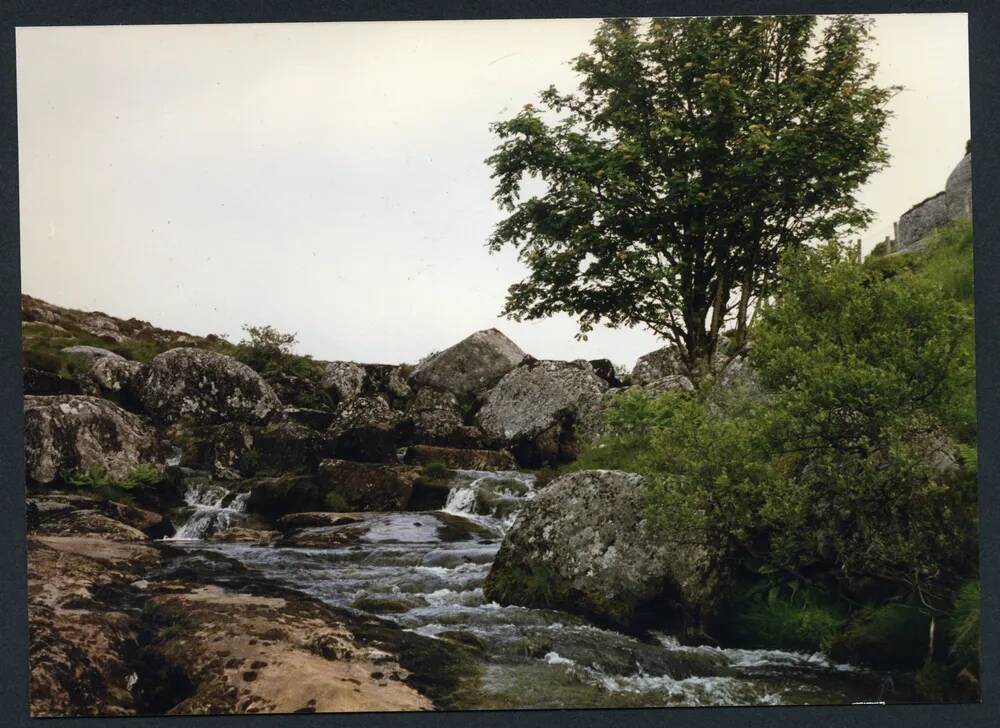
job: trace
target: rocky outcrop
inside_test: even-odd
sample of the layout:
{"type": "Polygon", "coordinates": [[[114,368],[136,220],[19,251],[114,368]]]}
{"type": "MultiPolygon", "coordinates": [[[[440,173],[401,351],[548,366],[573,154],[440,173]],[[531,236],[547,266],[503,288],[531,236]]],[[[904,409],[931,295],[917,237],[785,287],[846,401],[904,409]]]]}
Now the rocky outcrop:
{"type": "Polygon", "coordinates": [[[597,376],[586,362],[531,361],[509,372],[485,396],[476,419],[485,435],[494,442],[508,445],[520,464],[531,467],[568,461],[575,457],[577,444],[574,426],[581,413],[593,404],[608,387],[607,382],[597,376]]]}
{"type": "Polygon", "coordinates": [[[357,397],[338,406],[327,434],[334,439],[333,452],[337,457],[368,462],[395,462],[397,449],[403,445],[412,428],[412,422],[401,413],[391,407],[381,397],[357,397]]]}
{"type": "Polygon", "coordinates": [[[896,226],[896,235],[891,247],[892,252],[916,252],[926,247],[930,234],[940,227],[956,219],[972,217],[972,165],[971,154],[966,154],[948,177],[945,190],[913,206],[901,216],[896,226]]]}
{"type": "Polygon", "coordinates": [[[25,396],[24,401],[26,466],[28,478],[37,483],[48,483],[56,480],[63,471],[76,469],[85,470],[100,468],[112,478],[121,479],[143,464],[160,462],[161,458],[153,430],[135,416],[107,400],[83,395],[61,395],[51,397],[25,396]]]}
{"type": "Polygon", "coordinates": [[[188,421],[197,424],[217,424],[225,422],[240,422],[259,423],[265,421],[281,410],[282,404],[273,390],[254,370],[232,358],[215,352],[192,348],[176,348],[157,355],[143,371],[136,382],[137,393],[145,409],[159,421],[165,423],[188,421]]]}
{"type": "Polygon", "coordinates": [[[30,704],[32,717],[117,716],[138,713],[139,699],[134,689],[136,674],[128,651],[138,642],[141,625],[137,610],[131,608],[127,595],[140,591],[134,585],[160,562],[158,551],[147,544],[116,542],[101,538],[73,536],[67,537],[30,535],[28,539],[28,601],[30,704]]]}
{"type": "Polygon", "coordinates": [[[516,463],[511,453],[505,450],[492,450],[452,448],[423,445],[415,445],[407,448],[403,461],[408,464],[425,465],[436,463],[452,469],[477,470],[485,471],[490,470],[499,471],[516,469],[516,463]]]}
{"type": "Polygon", "coordinates": [[[364,368],[355,362],[335,361],[326,363],[324,375],[322,382],[323,387],[336,403],[348,402],[361,395],[366,375],[364,368]]]}
{"type": "Polygon", "coordinates": [[[409,377],[414,384],[447,391],[460,397],[480,394],[490,388],[502,377],[521,363],[526,355],[517,345],[495,328],[474,333],[458,343],[429,357],[414,368],[409,377]]]}
{"type": "Polygon", "coordinates": [[[388,511],[405,510],[410,500],[414,485],[421,476],[422,469],[414,466],[361,463],[332,459],[323,461],[319,467],[319,482],[341,498],[348,511],[388,511]]]}
{"type": "Polygon", "coordinates": [[[363,396],[379,396],[391,403],[400,403],[411,395],[410,387],[399,366],[380,364],[366,364],[344,361],[325,362],[325,370],[322,385],[335,403],[349,402],[354,399],[363,396]]]}
{"type": "Polygon", "coordinates": [[[578,471],[556,479],[527,504],[504,539],[483,589],[487,597],[503,604],[553,608],[581,614],[602,623],[629,630],[673,618],[681,623],[710,601],[713,584],[708,555],[696,535],[679,523],[674,533],[651,532],[645,519],[643,482],[641,476],[617,471],[578,471]]]}

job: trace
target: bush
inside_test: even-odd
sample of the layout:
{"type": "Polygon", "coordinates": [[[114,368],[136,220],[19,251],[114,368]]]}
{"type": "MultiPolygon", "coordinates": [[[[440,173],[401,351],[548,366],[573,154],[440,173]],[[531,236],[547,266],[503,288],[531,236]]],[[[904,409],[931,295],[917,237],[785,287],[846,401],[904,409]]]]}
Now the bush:
{"type": "Polygon", "coordinates": [[[292,350],[297,341],[295,333],[282,333],[270,325],[260,326],[243,325],[247,335],[232,351],[232,356],[261,374],[275,389],[283,402],[300,407],[325,409],[333,405],[328,396],[322,389],[324,367],[307,356],[293,354],[292,350]]]}

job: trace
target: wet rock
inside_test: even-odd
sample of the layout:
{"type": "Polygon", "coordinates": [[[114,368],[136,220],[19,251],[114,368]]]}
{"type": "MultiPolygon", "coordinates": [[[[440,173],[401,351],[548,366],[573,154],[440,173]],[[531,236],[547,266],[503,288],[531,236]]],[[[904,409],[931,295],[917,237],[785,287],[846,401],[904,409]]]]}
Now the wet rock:
{"type": "Polygon", "coordinates": [[[409,502],[414,485],[421,475],[422,469],[414,466],[361,463],[330,459],[323,461],[319,467],[319,481],[344,499],[349,511],[386,511],[405,510],[409,502]]]}
{"type": "Polygon", "coordinates": [[[426,445],[415,445],[408,448],[404,457],[404,463],[415,465],[427,465],[433,463],[438,463],[452,469],[481,470],[516,470],[516,464],[512,455],[506,450],[463,449],[455,448],[438,447],[426,445]]]}
{"type": "Polygon", "coordinates": [[[459,396],[475,395],[486,391],[508,372],[520,364],[526,355],[517,345],[495,328],[477,332],[451,347],[433,355],[415,367],[409,377],[414,384],[447,391],[459,396]]]}
{"type": "Polygon", "coordinates": [[[218,424],[228,422],[262,423],[281,410],[281,402],[270,386],[251,368],[230,357],[214,352],[191,348],[176,348],[157,355],[143,371],[136,384],[138,395],[145,409],[161,422],[170,423],[185,420],[197,424],[218,424]]]}
{"type": "Polygon", "coordinates": [[[28,593],[30,705],[32,717],[114,716],[135,715],[139,706],[135,693],[129,689],[129,677],[134,672],[127,646],[136,642],[141,628],[137,611],[128,604],[128,594],[135,591],[129,585],[139,580],[159,563],[158,550],[144,544],[115,542],[100,538],[76,537],[28,536],[28,593]]]}
{"type": "Polygon", "coordinates": [[[327,510],[341,510],[344,504],[342,499],[329,506],[326,498],[333,490],[332,486],[326,483],[321,483],[318,478],[312,475],[288,475],[277,477],[262,477],[246,480],[241,483],[241,488],[250,493],[247,502],[247,510],[272,521],[290,513],[327,510]]]}
{"type": "Polygon", "coordinates": [[[139,542],[148,540],[148,536],[139,529],[124,523],[96,510],[74,510],[58,518],[46,520],[39,526],[38,531],[47,535],[64,536],[97,536],[110,541],[139,542]]]}
{"type": "Polygon", "coordinates": [[[213,542],[267,545],[272,543],[279,538],[281,534],[277,531],[257,529],[241,527],[231,527],[220,532],[216,532],[209,537],[209,540],[213,542]]]}
{"type": "Polygon", "coordinates": [[[356,523],[362,520],[354,515],[332,512],[304,512],[289,514],[280,518],[276,523],[277,528],[283,531],[304,528],[311,528],[337,526],[356,523]]]}
{"type": "Polygon", "coordinates": [[[62,395],[49,397],[25,396],[24,401],[26,465],[28,478],[37,483],[50,483],[65,470],[101,468],[112,478],[123,478],[141,465],[161,461],[160,452],[152,430],[137,417],[104,399],[79,395],[62,395]]]}
{"type": "Polygon", "coordinates": [[[334,439],[333,452],[337,457],[369,462],[396,462],[397,450],[405,441],[412,429],[412,422],[379,397],[358,397],[338,406],[332,423],[327,432],[334,439]]]}
{"type": "Polygon", "coordinates": [[[581,414],[595,402],[608,387],[607,383],[595,374],[586,362],[533,361],[509,372],[485,396],[477,417],[480,427],[491,441],[508,445],[519,463],[529,468],[572,460],[577,454],[577,437],[573,427],[581,414]]]}
{"type": "Polygon", "coordinates": [[[506,604],[561,609],[630,631],[652,623],[695,618],[714,597],[715,584],[706,550],[701,545],[699,535],[680,523],[672,533],[648,530],[644,512],[644,493],[642,477],[621,471],[595,471],[574,472],[555,480],[526,505],[505,537],[483,588],[487,598],[506,604]]]}

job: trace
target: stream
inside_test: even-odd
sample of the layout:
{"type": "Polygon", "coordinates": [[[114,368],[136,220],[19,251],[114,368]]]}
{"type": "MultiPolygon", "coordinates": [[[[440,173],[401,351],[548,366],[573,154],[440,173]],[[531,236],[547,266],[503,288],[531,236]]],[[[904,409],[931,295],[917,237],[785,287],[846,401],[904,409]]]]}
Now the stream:
{"type": "Polygon", "coordinates": [[[646,640],[593,626],[570,613],[499,605],[485,600],[481,589],[504,534],[525,502],[534,496],[532,475],[518,472],[454,471],[445,508],[435,511],[357,514],[361,522],[299,531],[310,542],[344,542],[324,547],[250,545],[204,541],[210,533],[247,522],[246,496],[233,494],[217,483],[189,485],[185,507],[174,516],[181,525],[170,542],[195,561],[200,553],[219,554],[239,561],[251,572],[334,606],[366,611],[396,622],[400,627],[432,638],[446,636],[478,647],[482,684],[468,708],[602,708],[724,705],[830,704],[891,700],[893,685],[888,674],[832,663],[823,656],[774,650],[748,650],[682,646],[670,634],[652,633],[646,640]]]}

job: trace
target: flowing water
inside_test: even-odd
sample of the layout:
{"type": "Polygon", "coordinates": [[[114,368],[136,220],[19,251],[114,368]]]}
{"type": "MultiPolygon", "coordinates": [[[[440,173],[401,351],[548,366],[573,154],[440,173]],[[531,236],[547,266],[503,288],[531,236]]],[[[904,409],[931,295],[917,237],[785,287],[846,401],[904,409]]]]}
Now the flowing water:
{"type": "Polygon", "coordinates": [[[521,506],[534,495],[532,475],[514,472],[456,471],[445,507],[439,511],[361,514],[361,523],[305,530],[299,534],[313,540],[345,531],[344,544],[323,548],[212,543],[199,540],[241,521],[245,496],[234,496],[216,484],[192,485],[187,500],[187,519],[173,539],[193,556],[205,550],[231,557],[262,576],[338,607],[369,610],[427,637],[456,639],[480,649],[481,686],[469,708],[614,707],[646,707],[683,705],[823,704],[891,700],[891,679],[886,675],[832,663],[822,656],[773,650],[745,650],[682,646],[669,634],[654,634],[645,640],[595,627],[565,612],[496,605],[483,598],[482,585],[506,530],[511,526],[521,506]]]}

